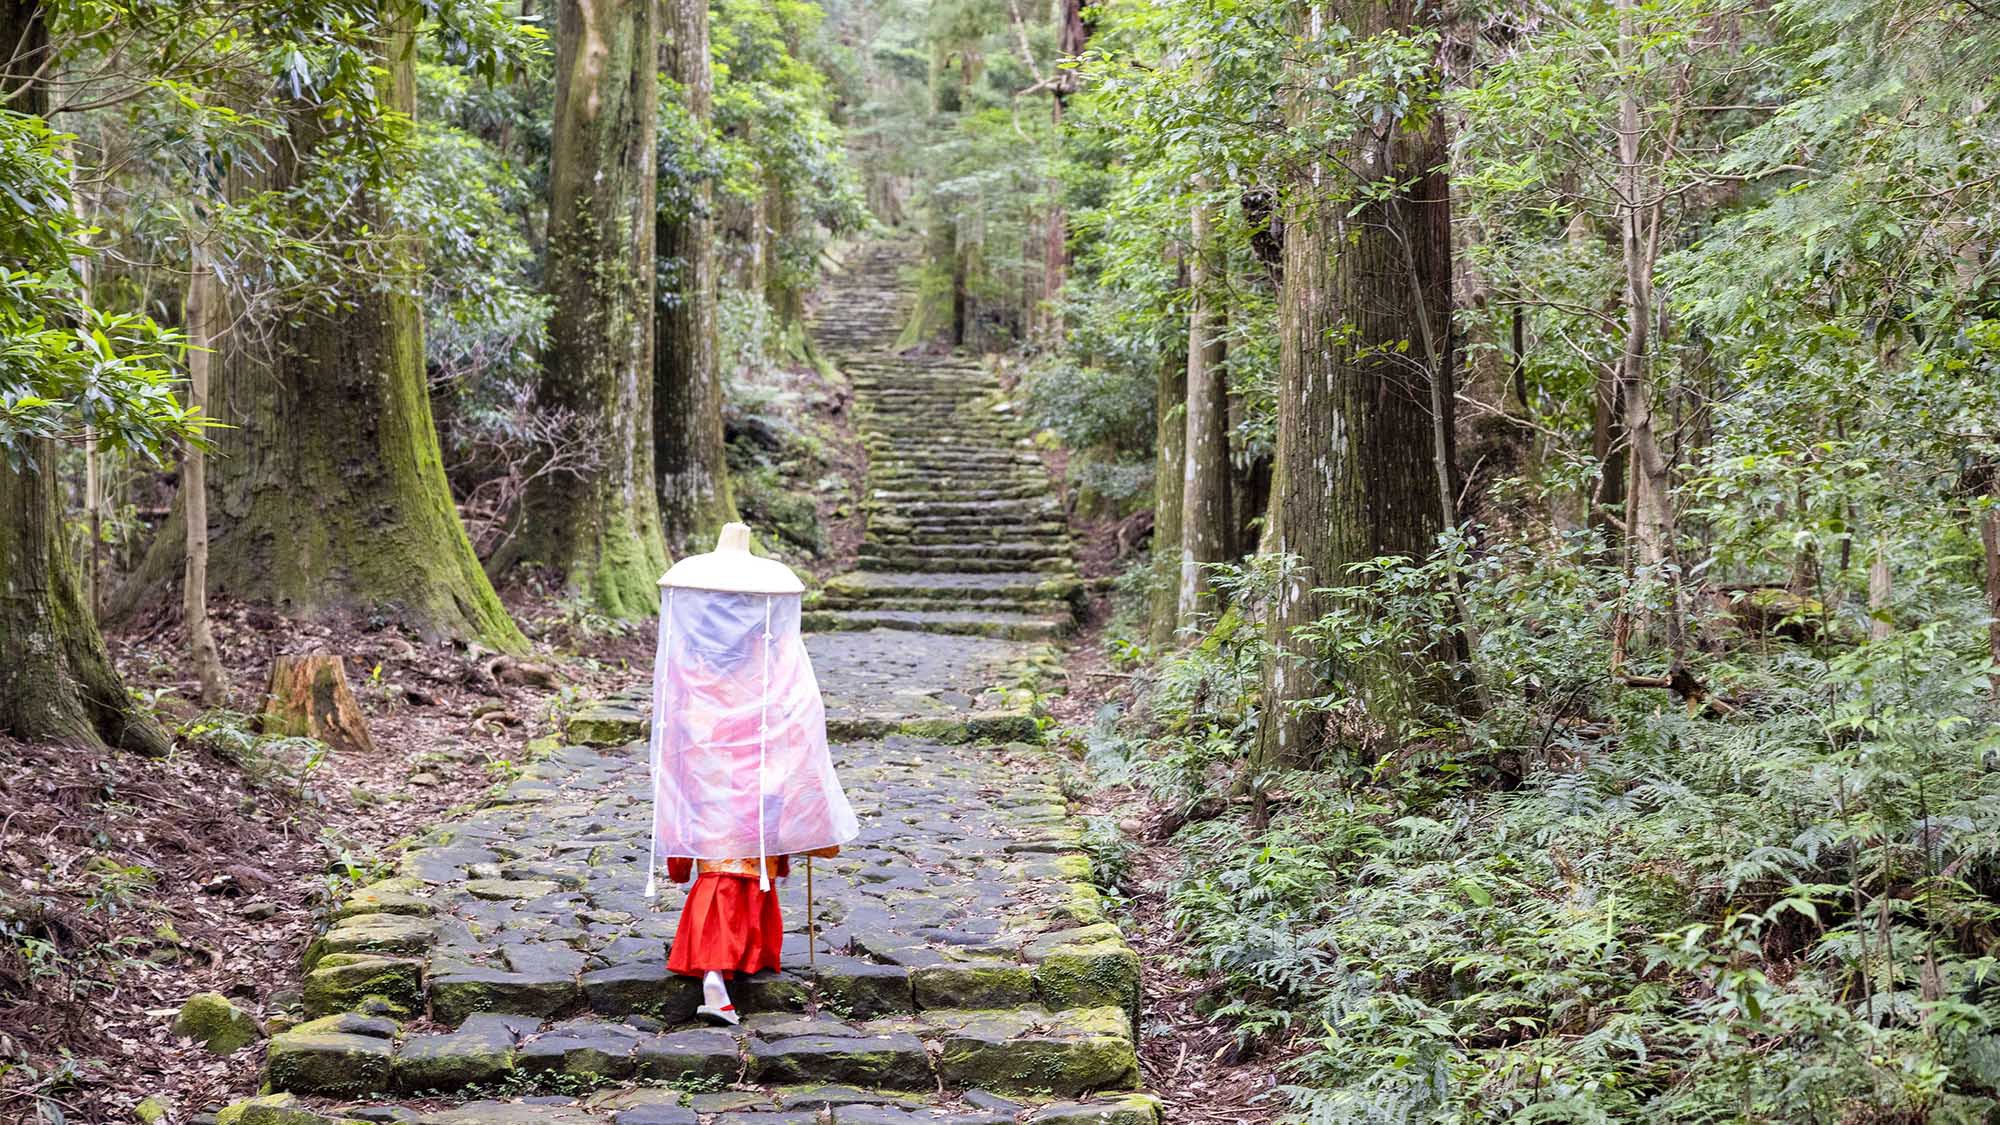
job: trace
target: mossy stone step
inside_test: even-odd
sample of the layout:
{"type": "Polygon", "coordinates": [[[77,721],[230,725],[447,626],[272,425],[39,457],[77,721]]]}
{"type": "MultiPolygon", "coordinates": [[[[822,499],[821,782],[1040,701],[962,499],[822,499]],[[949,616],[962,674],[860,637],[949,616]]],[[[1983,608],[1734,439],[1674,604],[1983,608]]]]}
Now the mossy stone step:
{"type": "Polygon", "coordinates": [[[966,598],[971,599],[1015,600],[1033,598],[1066,599],[1074,593],[1073,583],[1036,572],[1021,570],[980,574],[930,575],[901,572],[871,572],[863,570],[850,572],[830,578],[822,588],[825,595],[861,597],[888,596],[928,599],[966,598]]]}
{"type": "Polygon", "coordinates": [[[930,483],[946,487],[955,483],[986,484],[1012,482],[1049,484],[1047,474],[1039,465],[1031,466],[1014,463],[998,463],[989,466],[969,465],[951,465],[917,466],[906,462],[873,466],[867,476],[871,484],[882,487],[891,487],[897,482],[906,481],[919,485],[930,483]]]}
{"type": "Polygon", "coordinates": [[[265,1075],[273,1091],[335,1095],[363,1094],[389,1090],[398,1024],[391,1019],[342,1013],[308,1021],[274,1037],[266,1048],[265,1075]]]}
{"type": "Polygon", "coordinates": [[[972,525],[960,527],[943,527],[923,526],[905,529],[869,526],[865,541],[876,545],[919,546],[994,543],[1033,543],[1056,549],[1066,549],[1069,544],[1067,528],[1057,524],[1029,524],[1014,523],[972,525]]]}
{"type": "Polygon", "coordinates": [[[991,573],[1018,570],[1024,565],[1053,574],[1073,574],[1073,563],[1066,557],[1051,557],[1039,559],[1001,558],[948,558],[896,557],[863,553],[856,561],[868,569],[942,574],[957,573],[991,573]]]}
{"type": "Polygon", "coordinates": [[[1059,519],[1059,507],[1051,500],[1040,503],[1026,499],[1010,511],[976,507],[969,511],[953,513],[895,507],[867,505],[867,513],[870,526],[908,530],[984,529],[998,527],[1030,527],[1067,532],[1067,525],[1059,519]]]}
{"type": "Polygon", "coordinates": [[[1077,1100],[1040,1101],[1023,1094],[1009,1098],[984,1090],[925,1092],[875,1090],[849,1086],[816,1084],[757,1091],[737,1089],[691,1094],[669,1087],[610,1088],[588,1093],[497,1098],[489,1094],[416,1111],[403,1104],[356,1104],[330,1109],[309,1106],[290,1093],[259,1095],[224,1107],[215,1117],[216,1125],[348,1125],[356,1121],[391,1121],[417,1125],[696,1125],[705,1119],[715,1125],[1017,1125],[1160,1125],[1159,1099],[1143,1093],[1108,1093],[1077,1100]]]}
{"type": "Polygon", "coordinates": [[[973,743],[1035,743],[1041,741],[1041,732],[1032,713],[1024,709],[977,710],[951,715],[914,717],[900,713],[859,713],[829,716],[827,726],[829,738],[838,741],[874,740],[900,736],[951,745],[973,743]]]}
{"type": "Polygon", "coordinates": [[[868,498],[878,506],[891,506],[906,501],[931,501],[951,503],[973,503],[996,500],[1041,500],[1052,495],[1048,482],[1043,482],[982,486],[973,485],[916,489],[901,486],[885,487],[870,484],[868,498]]]}
{"type": "Polygon", "coordinates": [[[1028,541],[1007,541],[979,543],[936,543],[883,545],[876,548],[884,557],[932,560],[942,559],[1021,560],[1037,560],[1055,557],[1056,549],[1051,543],[1028,541]]]}
{"type": "Polygon", "coordinates": [[[955,449],[944,449],[933,452],[904,449],[893,449],[875,457],[870,470],[896,467],[927,469],[960,467],[1029,468],[1046,472],[1041,460],[1033,454],[998,448],[963,447],[955,449]]]}
{"type": "Polygon", "coordinates": [[[590,704],[569,717],[565,724],[564,732],[567,742],[583,746],[616,746],[644,737],[647,717],[647,703],[639,700],[609,699],[590,704]]]}
{"type": "Polygon", "coordinates": [[[937,1081],[930,1057],[922,1041],[912,1034],[904,1032],[869,1036],[813,1035],[796,1036],[773,1041],[755,1041],[750,1045],[748,1077],[762,1084],[836,1083],[899,1090],[933,1090],[937,1081]]]}
{"type": "MultiPolygon", "coordinates": [[[[980,519],[1018,519],[1061,514],[1060,504],[1051,496],[1041,498],[1019,498],[963,502],[943,501],[915,501],[882,511],[892,512],[900,518],[913,521],[927,521],[957,518],[980,519]]],[[[873,511],[876,505],[866,505],[873,511]]]]}
{"type": "Polygon", "coordinates": [[[1022,614],[857,609],[808,611],[803,615],[802,628],[811,631],[853,631],[881,628],[951,635],[980,636],[1014,640],[1054,640],[1066,631],[1066,622],[1022,614]]]}
{"type": "Polygon", "coordinates": [[[930,513],[905,514],[885,509],[871,509],[868,513],[870,527],[916,534],[968,533],[978,535],[1011,528],[1027,533],[1068,538],[1068,525],[1059,519],[1049,518],[1055,513],[1030,511],[957,515],[938,515],[930,513]]]}
{"type": "Polygon", "coordinates": [[[863,443],[873,454],[880,455],[902,451],[917,452],[906,444],[930,435],[950,434],[953,439],[926,448],[938,449],[1019,450],[1023,439],[1031,436],[1011,425],[964,410],[939,410],[903,413],[893,415],[863,414],[858,429],[863,443]]]}
{"type": "Polygon", "coordinates": [[[1017,599],[961,597],[908,597],[885,594],[865,596],[822,595],[813,600],[808,609],[822,611],[845,611],[858,610],[884,612],[954,612],[984,614],[1021,614],[1044,618],[1069,620],[1073,615],[1073,606],[1067,601],[1029,597],[1017,599]]]}

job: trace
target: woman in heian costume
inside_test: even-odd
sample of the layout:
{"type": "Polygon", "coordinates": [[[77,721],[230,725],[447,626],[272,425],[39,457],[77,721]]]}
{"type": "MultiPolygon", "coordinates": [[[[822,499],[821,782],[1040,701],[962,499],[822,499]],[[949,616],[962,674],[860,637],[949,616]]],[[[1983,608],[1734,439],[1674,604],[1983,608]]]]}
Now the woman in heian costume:
{"type": "MultiPolygon", "coordinates": [[[[823,703],[800,633],[802,582],[782,563],[749,555],[747,526],[732,523],[723,529],[715,551],[681,560],[662,578],[662,608],[654,678],[651,750],[654,807],[651,861],[665,861],[669,878],[678,883],[694,877],[667,962],[670,971],[703,979],[702,1017],[721,1024],[739,1023],[725,983],[737,974],[778,969],[784,930],[773,880],[787,876],[791,855],[830,856],[859,833],[856,818],[834,774],[827,746],[823,703]]],[[[649,866],[646,894],[657,894],[655,870],[649,866]]]]}

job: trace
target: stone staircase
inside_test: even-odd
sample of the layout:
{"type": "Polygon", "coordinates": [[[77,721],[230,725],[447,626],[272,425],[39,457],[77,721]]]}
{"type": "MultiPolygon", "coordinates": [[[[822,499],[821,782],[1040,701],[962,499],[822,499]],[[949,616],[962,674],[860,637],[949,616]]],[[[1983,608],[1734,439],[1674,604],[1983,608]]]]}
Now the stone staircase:
{"type": "Polygon", "coordinates": [[[855,571],[828,581],[810,605],[807,628],[828,631],[883,630],[1051,642],[1072,628],[1078,587],[1066,524],[1046,470],[1009,410],[993,371],[976,359],[890,350],[912,297],[906,281],[907,250],[892,244],[867,249],[824,293],[815,311],[815,337],[853,385],[861,432],[870,457],[866,490],[867,528],[855,571]]]}
{"type": "Polygon", "coordinates": [[[1060,783],[1059,758],[1037,744],[1029,680],[1057,658],[1048,640],[1067,626],[1076,579],[1042,468],[1022,455],[989,373],[967,360],[892,356],[885,351],[909,295],[899,283],[902,250],[873,248],[820,305],[818,336],[850,372],[871,435],[870,520],[862,567],[819,592],[807,644],[826,705],[835,766],[861,821],[861,836],[816,868],[811,930],[798,871],[779,891],[787,924],[782,970],[740,979],[731,988],[746,1023],[728,1031],[694,1024],[699,985],[664,968],[683,893],[670,885],[644,898],[651,813],[647,697],[642,689],[585,708],[485,805],[428,832],[400,855],[393,873],[348,893],[307,955],[296,1006],[270,1013],[263,1095],[196,1118],[194,1125],[317,1125],[358,1120],[444,1125],[1159,1125],[1158,1101],[1139,1091],[1140,959],[1108,916],[1060,783]]]}

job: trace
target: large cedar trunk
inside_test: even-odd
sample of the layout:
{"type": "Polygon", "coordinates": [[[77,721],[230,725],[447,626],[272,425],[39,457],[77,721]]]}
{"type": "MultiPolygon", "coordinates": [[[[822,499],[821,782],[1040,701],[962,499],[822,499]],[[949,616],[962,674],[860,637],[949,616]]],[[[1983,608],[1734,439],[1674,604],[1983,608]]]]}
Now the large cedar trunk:
{"type": "MultiPolygon", "coordinates": [[[[658,336],[654,367],[654,444],[661,522],[671,552],[685,552],[698,543],[710,542],[723,524],[736,519],[726,468],[722,414],[723,392],[716,349],[717,267],[711,186],[703,180],[683,214],[675,207],[663,208],[656,229],[658,256],[671,267],[672,287],[662,286],[654,322],[658,336]]],[[[711,116],[713,84],[709,55],[708,16],[706,0],[662,0],[664,70],[682,86],[688,112],[705,127],[711,116]]]]}
{"type": "Polygon", "coordinates": [[[1231,486],[1228,441],[1228,397],[1223,363],[1225,322],[1212,227],[1212,204],[1197,201],[1191,214],[1192,246],[1190,276],[1191,306],[1187,358],[1183,503],[1177,610],[1178,624],[1184,628],[1213,605],[1207,566],[1227,559],[1231,525],[1231,486]]]}
{"type": "MultiPolygon", "coordinates": [[[[339,309],[296,312],[274,326],[267,358],[232,337],[214,355],[213,413],[230,427],[211,432],[216,451],[207,461],[210,590],[273,605],[290,616],[392,618],[430,639],[467,639],[513,651],[526,643],[506,613],[468,540],[450,492],[428,395],[421,307],[405,285],[379,286],[359,281],[342,294],[339,309]]],[[[113,612],[128,613],[159,599],[182,572],[186,548],[183,502],[157,538],[141,568],[119,593],[113,612]]],[[[327,135],[320,111],[301,105],[271,173],[274,188],[288,186],[327,135]]],[[[406,115],[414,110],[414,46],[407,26],[385,43],[385,105],[406,115]]],[[[387,218],[384,202],[370,194],[347,202],[341,237],[382,238],[387,218]]],[[[393,269],[418,269],[416,239],[391,230],[397,249],[393,269]]]]}
{"type": "Polygon", "coordinates": [[[0,731],[28,741],[114,746],[150,754],[164,753],[169,745],[165,733],[136,707],[109,659],[101,634],[85,600],[79,574],[70,557],[58,490],[58,449],[53,442],[39,440],[30,444],[18,469],[0,457],[0,731]]]}
{"type": "MultiPolygon", "coordinates": [[[[1326,154],[1295,182],[1285,225],[1278,429],[1268,541],[1272,550],[1299,560],[1270,607],[1269,626],[1274,655],[1266,664],[1258,756],[1266,764],[1311,762],[1328,747],[1323,719],[1295,714],[1291,705],[1324,692],[1327,669],[1292,633],[1330,608],[1315,588],[1347,584],[1349,565],[1385,554],[1425,558],[1441,528],[1430,379],[1441,381],[1436,398],[1448,413],[1453,394],[1447,362],[1426,370],[1420,312],[1428,319],[1429,340],[1447,341],[1451,300],[1450,222],[1442,115],[1433,113],[1421,132],[1397,120],[1357,132],[1342,152],[1326,154]],[[1348,194],[1361,183],[1404,185],[1357,208],[1348,194]]],[[[1357,1],[1303,12],[1303,24],[1317,38],[1338,20],[1358,39],[1416,23],[1414,0],[1357,1]]],[[[1294,124],[1326,110],[1309,91],[1287,106],[1294,124]]],[[[1373,669],[1372,677],[1413,670],[1373,669]]],[[[1347,685],[1366,697],[1366,681],[1347,685]]]]}
{"type": "MultiPolygon", "coordinates": [[[[29,441],[14,464],[0,455],[0,731],[27,741],[114,746],[149,754],[164,753],[170,744],[161,728],[136,707],[111,662],[70,554],[58,487],[59,448],[49,440],[29,441]]],[[[0,0],[0,39],[14,62],[6,69],[21,75],[34,75],[49,50],[39,4],[0,0]]],[[[9,110],[36,115],[46,113],[46,92],[33,77],[0,80],[9,110]]]]}
{"type": "Polygon", "coordinates": [[[601,447],[598,467],[582,475],[545,475],[528,497],[528,556],[559,571],[569,588],[603,613],[631,620],[657,611],[657,580],[667,564],[653,471],[653,324],[655,265],[656,39],[651,0],[566,0],[559,2],[547,282],[554,306],[538,405],[568,411],[595,424],[601,447]]]}

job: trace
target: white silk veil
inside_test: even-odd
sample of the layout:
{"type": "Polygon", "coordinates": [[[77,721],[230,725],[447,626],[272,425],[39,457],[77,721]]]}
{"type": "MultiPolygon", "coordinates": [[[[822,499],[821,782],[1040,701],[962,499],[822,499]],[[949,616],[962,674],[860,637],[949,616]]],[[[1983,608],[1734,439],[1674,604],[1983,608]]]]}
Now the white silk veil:
{"type": "Polygon", "coordinates": [[[654,812],[646,895],[657,894],[654,866],[664,858],[729,859],[756,857],[783,856],[849,842],[859,833],[856,817],[836,778],[827,745],[823,702],[800,631],[801,597],[797,594],[740,593],[671,586],[664,588],[654,675],[650,756],[654,812]]]}

